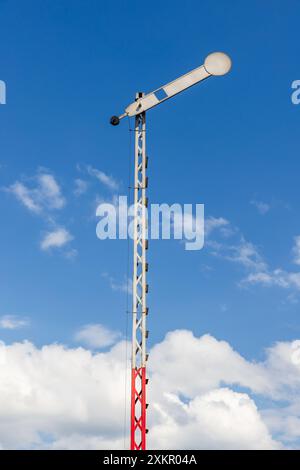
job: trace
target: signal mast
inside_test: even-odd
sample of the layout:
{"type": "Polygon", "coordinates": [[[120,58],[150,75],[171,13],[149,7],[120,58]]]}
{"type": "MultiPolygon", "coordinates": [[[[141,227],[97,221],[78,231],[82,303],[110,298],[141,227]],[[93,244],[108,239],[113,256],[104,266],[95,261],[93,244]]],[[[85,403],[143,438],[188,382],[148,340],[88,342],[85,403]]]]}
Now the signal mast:
{"type": "Polygon", "coordinates": [[[146,402],[146,387],[148,380],[146,376],[146,365],[148,357],[146,350],[146,340],[148,336],[148,331],[146,327],[146,319],[148,314],[147,297],[148,289],[147,278],[148,266],[146,254],[148,247],[146,209],[148,205],[146,194],[148,183],[146,172],[148,164],[148,158],[146,154],[146,112],[161,103],[196,84],[212,76],[221,76],[229,72],[231,68],[231,60],[228,55],[221,52],[215,52],[206,57],[204,64],[150,93],[137,93],[135,101],[128,106],[123,114],[119,116],[112,116],[110,123],[115,126],[126,116],[135,118],[134,194],[134,236],[133,259],[133,286],[132,331],[131,376],[131,407],[130,446],[131,450],[146,450],[146,412],[148,406],[146,402]]]}

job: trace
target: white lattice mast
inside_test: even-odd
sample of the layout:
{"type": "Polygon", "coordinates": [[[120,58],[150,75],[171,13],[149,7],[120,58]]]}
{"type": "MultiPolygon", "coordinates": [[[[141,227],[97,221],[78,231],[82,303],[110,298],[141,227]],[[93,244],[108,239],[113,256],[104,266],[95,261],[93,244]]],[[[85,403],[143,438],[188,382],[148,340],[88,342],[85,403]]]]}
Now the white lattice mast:
{"type": "Polygon", "coordinates": [[[147,383],[146,372],[147,353],[146,348],[146,341],[148,334],[146,328],[146,321],[148,310],[146,299],[148,290],[148,286],[146,277],[148,269],[146,254],[148,246],[146,209],[148,205],[146,194],[148,183],[146,173],[147,167],[146,144],[146,111],[166,100],[213,75],[223,75],[230,71],[231,65],[231,60],[225,53],[217,52],[207,56],[203,65],[148,94],[138,93],[134,102],[129,105],[121,116],[113,116],[110,121],[112,125],[117,125],[124,116],[135,117],[135,130],[134,195],[134,241],[133,270],[132,351],[131,408],[131,450],[146,450],[146,412],[147,408],[146,399],[146,387],[147,383]]]}
{"type": "MultiPolygon", "coordinates": [[[[148,265],[146,259],[146,252],[148,247],[146,210],[147,206],[146,190],[148,183],[148,179],[146,175],[147,164],[146,149],[146,113],[144,112],[135,117],[135,161],[134,184],[134,239],[133,262],[133,299],[132,348],[131,394],[131,450],[146,449],[146,384],[147,380],[146,375],[146,363],[147,359],[146,344],[147,333],[146,326],[146,317],[148,313],[146,298],[147,298],[148,286],[146,276],[148,269],[148,265]]],[[[138,94],[137,99],[143,95],[138,94]]]]}

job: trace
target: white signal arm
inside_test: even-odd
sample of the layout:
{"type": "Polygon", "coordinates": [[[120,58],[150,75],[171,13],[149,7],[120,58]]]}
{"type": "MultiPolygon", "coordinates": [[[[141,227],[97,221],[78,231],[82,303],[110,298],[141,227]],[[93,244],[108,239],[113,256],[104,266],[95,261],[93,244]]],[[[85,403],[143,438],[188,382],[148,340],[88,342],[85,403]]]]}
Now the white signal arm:
{"type": "Polygon", "coordinates": [[[215,52],[206,57],[204,64],[185,74],[171,82],[146,95],[142,94],[132,103],[125,109],[125,113],[120,116],[113,116],[110,121],[112,125],[117,125],[121,119],[127,116],[132,117],[140,114],[150,109],[194,85],[202,81],[211,76],[217,76],[224,75],[230,71],[231,67],[231,60],[228,55],[221,52],[215,52]]]}

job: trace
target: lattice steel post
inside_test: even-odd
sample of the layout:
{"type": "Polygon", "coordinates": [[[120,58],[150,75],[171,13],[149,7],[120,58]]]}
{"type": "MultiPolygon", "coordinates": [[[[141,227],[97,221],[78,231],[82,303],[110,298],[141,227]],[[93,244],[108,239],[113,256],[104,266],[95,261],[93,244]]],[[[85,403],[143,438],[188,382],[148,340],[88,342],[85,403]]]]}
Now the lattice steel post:
{"type": "MultiPolygon", "coordinates": [[[[148,265],[146,261],[146,252],[148,248],[147,223],[148,224],[146,210],[147,206],[146,189],[148,184],[148,180],[146,174],[147,165],[146,148],[146,116],[144,112],[135,116],[135,164],[134,187],[134,241],[133,264],[133,318],[132,341],[132,367],[131,390],[131,450],[146,450],[146,411],[147,407],[146,400],[146,363],[147,359],[146,346],[147,331],[146,328],[146,318],[148,311],[146,299],[148,290],[146,275],[148,269],[148,265]]],[[[137,98],[143,95],[138,94],[137,98]]]]}

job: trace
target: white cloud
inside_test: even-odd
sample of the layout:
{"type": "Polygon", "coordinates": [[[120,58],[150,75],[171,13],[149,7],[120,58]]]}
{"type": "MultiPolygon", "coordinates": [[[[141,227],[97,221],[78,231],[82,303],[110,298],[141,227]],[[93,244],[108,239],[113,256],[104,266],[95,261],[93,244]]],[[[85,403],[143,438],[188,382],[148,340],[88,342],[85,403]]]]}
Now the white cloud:
{"type": "Polygon", "coordinates": [[[112,446],[122,438],[122,419],[124,396],[124,345],[121,343],[105,354],[92,355],[91,352],[82,348],[70,349],[55,344],[38,349],[29,342],[13,344],[9,346],[0,343],[0,360],[1,370],[0,393],[0,446],[7,449],[19,448],[59,447],[59,442],[70,439],[72,435],[79,435],[87,446],[88,440],[96,447],[104,443],[112,446]],[[46,442],[42,441],[46,434],[46,442]]]}
{"type": "Polygon", "coordinates": [[[238,393],[226,388],[221,388],[196,397],[186,404],[176,396],[167,396],[168,404],[155,406],[160,417],[160,423],[153,426],[152,439],[155,448],[176,449],[198,449],[201,442],[201,449],[251,449],[275,449],[281,447],[271,437],[266,426],[261,417],[253,400],[246,393],[238,393]]]}
{"type": "Polygon", "coordinates": [[[76,258],[78,254],[78,250],[71,248],[64,251],[64,253],[65,258],[66,258],[70,260],[72,260],[76,258]]]}
{"type": "Polygon", "coordinates": [[[74,193],[77,196],[79,196],[83,194],[87,191],[88,186],[88,182],[82,179],[78,178],[74,181],[75,186],[74,193]]]}
{"type": "MultiPolygon", "coordinates": [[[[42,250],[47,250],[55,247],[60,248],[74,238],[70,234],[65,228],[59,228],[53,229],[56,224],[52,211],[61,210],[65,205],[66,201],[62,194],[60,186],[53,175],[47,170],[43,169],[39,169],[34,177],[27,178],[26,183],[18,181],[3,190],[12,194],[31,212],[42,216],[52,228],[52,230],[47,232],[39,245],[42,250]]],[[[70,258],[77,254],[76,250],[72,250],[65,254],[70,258]]]]}
{"type": "Polygon", "coordinates": [[[209,335],[205,335],[199,338],[195,337],[191,331],[183,330],[178,330],[167,334],[164,341],[154,346],[151,352],[150,368],[153,373],[152,382],[156,391],[160,396],[166,390],[170,392],[191,398],[219,387],[223,384],[238,385],[250,388],[259,393],[268,392],[272,389],[272,384],[261,365],[249,362],[232,349],[230,345],[224,341],[219,341],[209,335]]]}
{"type": "MultiPolygon", "coordinates": [[[[300,427],[299,408],[295,409],[294,407],[285,407],[278,410],[266,409],[262,414],[265,422],[272,433],[277,435],[279,439],[283,440],[286,444],[286,448],[294,448],[293,442],[299,441],[300,435],[300,427]]],[[[299,445],[295,448],[299,449],[299,445]]]]}
{"type": "Polygon", "coordinates": [[[210,216],[205,220],[206,246],[211,254],[225,260],[239,264],[250,271],[266,271],[267,265],[257,247],[252,243],[246,240],[238,228],[234,227],[228,220],[222,217],[217,218],[210,216]],[[215,235],[215,239],[211,239],[211,235],[215,235]],[[222,237],[216,237],[219,233],[222,237]]]}
{"type": "Polygon", "coordinates": [[[229,254],[225,255],[229,261],[237,262],[238,263],[249,269],[258,270],[262,270],[266,268],[266,264],[257,249],[252,243],[242,239],[239,245],[229,247],[229,254]]]}
{"type": "Polygon", "coordinates": [[[250,201],[250,204],[254,205],[258,211],[261,215],[265,215],[270,209],[271,208],[270,205],[264,202],[255,200],[251,200],[253,201],[250,201]]]}
{"type": "MultiPolygon", "coordinates": [[[[277,287],[291,290],[293,294],[289,294],[288,301],[297,302],[295,295],[300,291],[300,272],[289,271],[281,268],[272,269],[261,254],[259,249],[252,243],[246,240],[237,228],[233,229],[231,224],[225,219],[221,217],[219,218],[209,217],[206,222],[206,229],[209,235],[215,231],[216,236],[219,232],[224,238],[211,239],[209,236],[205,246],[210,254],[221,259],[241,265],[248,272],[247,276],[238,283],[239,286],[255,285],[259,285],[263,287],[277,287]],[[239,239],[233,238],[233,235],[238,235],[239,239]],[[230,238],[230,240],[224,240],[225,237],[230,238]]],[[[294,237],[294,246],[292,250],[294,257],[294,263],[300,265],[300,236],[294,237]]]]}
{"type": "MultiPolygon", "coordinates": [[[[209,217],[206,221],[206,231],[208,236],[206,241],[205,246],[210,254],[221,259],[241,265],[249,273],[237,284],[241,286],[252,285],[259,285],[263,287],[277,287],[291,290],[293,294],[289,294],[288,299],[296,304],[297,300],[296,296],[300,290],[300,272],[287,270],[280,268],[272,269],[261,254],[259,249],[252,243],[245,239],[238,228],[233,228],[231,224],[228,220],[221,217],[217,218],[209,217]],[[220,233],[224,238],[215,237],[220,233]],[[214,239],[210,237],[212,233],[215,235],[214,239]],[[240,238],[237,240],[236,234],[240,238]]],[[[292,251],[294,258],[293,260],[295,264],[300,265],[300,235],[294,238],[294,245],[292,251]]]]}
{"type": "MultiPolygon", "coordinates": [[[[289,271],[279,268],[273,269],[266,263],[256,247],[253,244],[242,239],[241,243],[230,246],[211,241],[209,245],[212,250],[212,254],[228,260],[237,262],[241,264],[250,271],[246,277],[239,282],[240,286],[251,285],[260,285],[264,287],[280,287],[280,288],[293,290],[296,292],[300,291],[300,272],[289,271]]],[[[300,264],[300,236],[294,237],[295,243],[292,251],[294,255],[294,264],[300,264]]],[[[291,295],[287,298],[294,302],[298,301],[291,295]]]]}
{"type": "Polygon", "coordinates": [[[29,325],[29,320],[25,318],[22,318],[18,316],[14,315],[5,315],[0,317],[0,329],[8,329],[10,330],[22,328],[29,325]]]}
{"type": "Polygon", "coordinates": [[[90,176],[92,176],[98,179],[98,181],[99,181],[106,186],[111,190],[118,190],[119,186],[118,182],[111,176],[108,175],[102,171],[99,170],[89,165],[88,167],[87,165],[87,170],[90,176]]]}
{"type": "Polygon", "coordinates": [[[108,280],[110,287],[113,291],[116,291],[132,293],[132,279],[130,278],[124,277],[123,280],[119,281],[117,280],[112,276],[107,273],[102,273],[102,277],[108,280]]]}
{"type": "Polygon", "coordinates": [[[59,228],[47,233],[44,237],[40,244],[41,249],[45,251],[46,251],[53,248],[60,248],[67,244],[68,243],[73,239],[73,236],[64,228],[59,228]]]}
{"type": "Polygon", "coordinates": [[[31,190],[27,188],[24,184],[17,181],[7,189],[7,191],[15,195],[15,196],[26,208],[35,213],[39,213],[41,212],[41,208],[40,204],[36,201],[36,199],[31,190]]]}
{"type": "Polygon", "coordinates": [[[91,348],[96,349],[105,348],[114,344],[120,339],[120,333],[111,330],[107,328],[100,324],[87,324],[82,327],[75,335],[75,341],[79,342],[91,348]]]}
{"type": "MultiPolygon", "coordinates": [[[[299,446],[300,393],[300,341],[278,343],[267,350],[265,360],[257,363],[245,359],[226,342],[217,340],[209,335],[195,337],[191,332],[179,330],[169,333],[163,341],[152,348],[148,367],[149,384],[148,399],[150,405],[148,409],[148,448],[275,449],[284,445],[271,435],[270,429],[277,435],[276,427],[283,423],[282,440],[290,446],[299,446]],[[257,395],[267,398],[268,408],[260,410],[254,400],[257,395]]],[[[125,353],[129,346],[122,340],[107,351],[94,354],[82,347],[73,349],[54,344],[38,348],[28,342],[9,345],[0,342],[0,360],[1,370],[0,393],[0,446],[7,449],[20,448],[82,449],[123,448],[124,387],[125,371],[125,353]]],[[[130,400],[127,392],[126,403],[130,400]]],[[[127,404],[127,422],[129,417],[127,404]]]]}
{"type": "Polygon", "coordinates": [[[222,243],[218,242],[214,240],[210,240],[207,244],[213,255],[228,261],[236,263],[241,265],[248,270],[254,271],[255,272],[260,271],[264,271],[267,267],[267,265],[263,259],[257,248],[253,243],[249,242],[242,237],[236,244],[222,243]]]}
{"type": "Polygon", "coordinates": [[[61,190],[53,175],[48,173],[40,173],[37,177],[38,182],[39,186],[37,190],[38,192],[37,194],[43,204],[47,205],[51,209],[61,209],[65,204],[65,200],[61,194],[61,190]]]}
{"type": "Polygon", "coordinates": [[[61,193],[61,190],[57,182],[51,173],[44,171],[40,171],[31,179],[36,184],[29,186],[21,182],[17,181],[7,188],[5,188],[6,191],[14,195],[27,209],[34,213],[39,214],[43,213],[46,210],[61,209],[65,204],[65,200],[61,193]]]}
{"type": "Polygon", "coordinates": [[[294,245],[293,250],[294,258],[294,262],[295,264],[300,265],[300,236],[296,236],[294,239],[295,244],[294,245]]]}
{"type": "Polygon", "coordinates": [[[241,281],[242,284],[261,284],[269,286],[274,285],[278,285],[276,281],[275,283],[275,278],[270,274],[266,272],[258,272],[254,273],[250,273],[246,278],[241,281]]]}
{"type": "Polygon", "coordinates": [[[241,285],[250,284],[259,284],[263,286],[270,287],[275,286],[287,289],[291,289],[300,290],[300,272],[288,272],[281,269],[276,269],[272,271],[268,270],[254,273],[250,273],[246,278],[241,281],[241,285]]]}
{"type": "Polygon", "coordinates": [[[209,216],[205,221],[205,235],[207,236],[211,235],[214,231],[219,230],[223,231],[223,234],[227,234],[227,230],[230,228],[230,224],[228,220],[222,217],[216,218],[212,216],[209,216]],[[226,229],[225,231],[224,233],[224,229],[226,229]]]}

